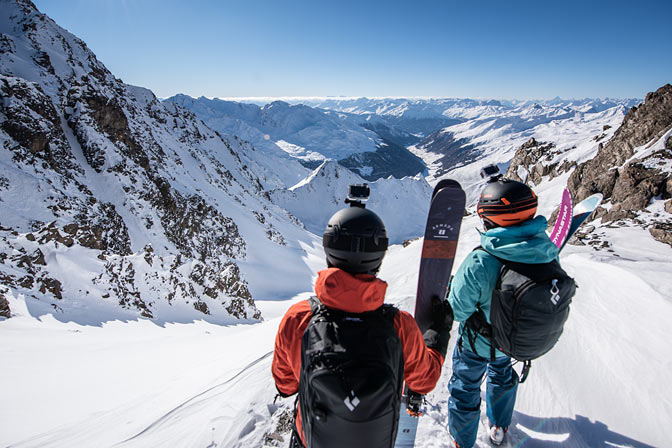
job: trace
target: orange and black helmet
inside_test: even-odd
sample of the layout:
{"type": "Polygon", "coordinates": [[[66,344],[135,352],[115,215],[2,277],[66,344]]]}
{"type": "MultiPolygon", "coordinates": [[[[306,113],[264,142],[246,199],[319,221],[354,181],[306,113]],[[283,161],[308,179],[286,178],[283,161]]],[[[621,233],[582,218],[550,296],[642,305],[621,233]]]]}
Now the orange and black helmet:
{"type": "Polygon", "coordinates": [[[488,184],[483,190],[479,198],[477,209],[479,217],[485,221],[487,227],[504,227],[518,224],[534,217],[538,203],[537,197],[530,187],[520,182],[508,179],[502,178],[488,184]]]}

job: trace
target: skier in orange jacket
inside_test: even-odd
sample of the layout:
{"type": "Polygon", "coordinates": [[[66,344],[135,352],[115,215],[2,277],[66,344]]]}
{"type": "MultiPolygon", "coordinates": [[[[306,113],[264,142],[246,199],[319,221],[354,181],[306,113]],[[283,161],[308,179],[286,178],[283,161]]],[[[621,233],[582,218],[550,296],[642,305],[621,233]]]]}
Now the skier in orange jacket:
{"type": "MultiPolygon", "coordinates": [[[[302,384],[302,350],[302,340],[312,318],[316,303],[352,320],[386,309],[393,314],[392,325],[396,336],[388,344],[391,354],[396,350],[400,353],[401,363],[397,364],[393,373],[399,381],[404,381],[413,392],[424,394],[430,392],[438,382],[446,353],[452,321],[452,312],[443,298],[434,302],[435,323],[422,335],[412,315],[388,305],[383,306],[387,284],[376,277],[386,251],[388,240],[384,224],[376,214],[360,205],[341,210],[330,219],[323,237],[323,243],[329,268],[319,272],[315,287],[316,300],[312,306],[308,300],[292,305],[282,320],[276,338],[272,372],[278,392],[283,396],[289,396],[313,386],[302,384]]],[[[328,414],[339,412],[335,409],[325,409],[322,415],[309,415],[310,422],[322,420],[327,432],[333,432],[326,442],[320,440],[315,429],[307,440],[302,423],[301,409],[308,409],[301,392],[299,398],[299,403],[290,447],[322,448],[326,446],[343,446],[344,440],[337,440],[343,434],[359,431],[358,446],[372,447],[367,435],[374,430],[363,426],[339,428],[343,421],[328,414]]],[[[398,422],[398,400],[395,413],[386,424],[385,431],[375,429],[374,440],[386,440],[374,446],[393,446],[398,422]],[[390,434],[386,439],[381,433],[390,434]]],[[[347,396],[344,403],[351,408],[350,420],[354,419],[354,406],[349,405],[347,396]]],[[[362,340],[348,350],[357,351],[356,346],[366,344],[368,340],[362,340]]],[[[352,393],[356,406],[359,402],[353,386],[352,393]]],[[[400,399],[402,383],[395,385],[400,399]]],[[[347,445],[355,448],[350,440],[347,445]]],[[[339,370],[341,376],[347,375],[339,370]]]]}

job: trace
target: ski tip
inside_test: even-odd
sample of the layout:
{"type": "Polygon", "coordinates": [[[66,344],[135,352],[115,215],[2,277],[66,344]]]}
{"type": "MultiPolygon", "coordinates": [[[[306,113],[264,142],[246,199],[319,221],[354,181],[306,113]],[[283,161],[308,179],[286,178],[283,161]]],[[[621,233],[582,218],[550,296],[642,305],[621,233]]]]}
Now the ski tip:
{"type": "Polygon", "coordinates": [[[590,196],[591,198],[595,198],[599,203],[601,203],[603,199],[603,194],[601,193],[597,193],[590,196]]]}
{"type": "Polygon", "coordinates": [[[443,179],[437,184],[436,188],[443,188],[451,186],[461,187],[460,183],[457,181],[453,179],[443,179]]]}
{"type": "Polygon", "coordinates": [[[461,184],[455,180],[451,179],[444,179],[440,181],[439,182],[435,187],[432,194],[432,199],[436,196],[439,191],[446,188],[462,189],[461,184]]]}
{"type": "Polygon", "coordinates": [[[574,211],[575,215],[581,214],[586,212],[595,210],[601,203],[603,199],[603,193],[595,193],[582,201],[577,205],[574,211]]]}

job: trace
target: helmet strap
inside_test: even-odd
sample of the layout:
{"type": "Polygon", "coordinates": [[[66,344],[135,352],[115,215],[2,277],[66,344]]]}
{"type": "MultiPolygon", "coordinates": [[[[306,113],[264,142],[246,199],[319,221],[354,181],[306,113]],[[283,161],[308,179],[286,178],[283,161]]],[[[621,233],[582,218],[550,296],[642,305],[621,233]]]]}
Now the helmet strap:
{"type": "Polygon", "coordinates": [[[500,227],[500,226],[492,221],[485,217],[483,217],[482,220],[484,229],[487,231],[495,228],[500,227]]]}

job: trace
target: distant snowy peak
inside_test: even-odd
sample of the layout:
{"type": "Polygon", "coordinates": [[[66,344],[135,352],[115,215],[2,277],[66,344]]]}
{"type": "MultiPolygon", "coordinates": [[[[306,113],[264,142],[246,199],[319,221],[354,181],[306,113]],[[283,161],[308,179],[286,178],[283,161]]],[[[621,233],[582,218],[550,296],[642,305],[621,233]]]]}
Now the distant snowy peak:
{"type": "Polygon", "coordinates": [[[437,131],[410,149],[413,153],[422,158],[427,165],[432,178],[440,178],[457,169],[475,161],[494,157],[498,163],[504,163],[512,158],[516,149],[531,138],[546,140],[546,134],[555,132],[558,136],[549,138],[562,142],[571,132],[576,139],[583,132],[597,133],[602,126],[617,127],[631,103],[630,99],[619,102],[586,101],[576,104],[564,101],[554,104],[550,102],[525,102],[515,106],[480,105],[462,110],[452,108],[449,113],[463,118],[462,122],[437,131]],[[612,107],[604,108],[607,104],[612,107]]]}
{"type": "MultiPolygon", "coordinates": [[[[278,158],[292,158],[312,170],[328,159],[337,160],[344,166],[367,179],[372,180],[391,175],[398,178],[423,172],[425,168],[423,162],[406,150],[405,145],[410,134],[402,130],[392,129],[387,125],[339,112],[327,111],[300,104],[294,105],[280,101],[275,101],[262,107],[250,104],[242,105],[228,101],[202,98],[195,99],[179,95],[164,101],[182,105],[190,110],[212,128],[225,135],[235,134],[278,158]]],[[[289,180],[286,175],[283,180],[289,180]]]]}
{"type": "Polygon", "coordinates": [[[421,119],[446,117],[455,118],[470,118],[474,116],[469,111],[479,110],[484,111],[510,110],[535,106],[539,108],[544,107],[564,108],[588,112],[599,112],[621,104],[631,107],[639,103],[641,99],[626,99],[622,100],[602,99],[565,99],[555,98],[551,100],[508,100],[488,99],[484,100],[464,98],[383,98],[372,99],[368,98],[346,99],[331,98],[320,100],[312,100],[304,102],[314,107],[360,115],[372,115],[421,119]]]}
{"type": "MultiPolygon", "coordinates": [[[[325,161],[304,180],[288,190],[278,190],[271,193],[273,201],[289,211],[303,222],[308,230],[319,235],[323,232],[329,217],[337,211],[348,206],[344,203],[349,185],[365,183],[366,181],[334,161],[325,161]]],[[[371,196],[366,206],[382,218],[386,226],[391,243],[396,244],[423,234],[432,189],[422,176],[398,179],[390,178],[368,183],[371,189],[371,196]]]]}
{"type": "Polygon", "coordinates": [[[465,99],[426,99],[384,98],[379,99],[359,98],[357,99],[331,99],[311,102],[314,106],[325,109],[350,113],[360,115],[373,115],[394,117],[399,118],[403,117],[417,119],[436,118],[440,118],[445,110],[457,104],[461,104],[465,106],[473,106],[481,103],[481,101],[465,99]]]}

